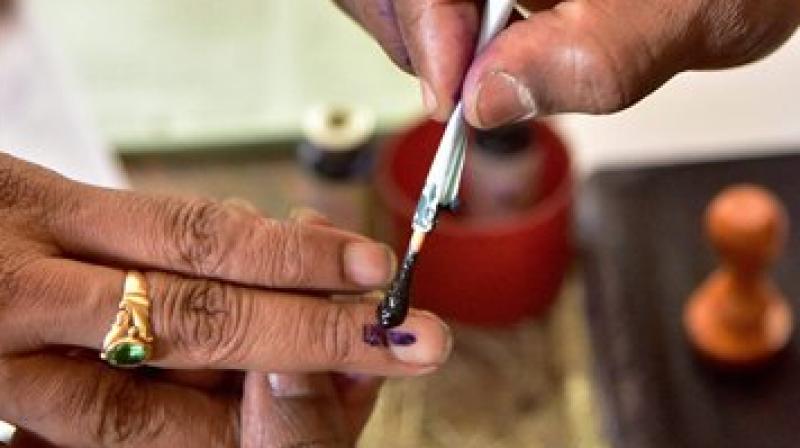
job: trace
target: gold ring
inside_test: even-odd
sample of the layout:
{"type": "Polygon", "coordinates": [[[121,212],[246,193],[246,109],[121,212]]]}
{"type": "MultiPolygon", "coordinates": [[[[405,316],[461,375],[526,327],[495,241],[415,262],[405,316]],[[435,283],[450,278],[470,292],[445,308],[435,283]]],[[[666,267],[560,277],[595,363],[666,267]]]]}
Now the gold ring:
{"type": "Polygon", "coordinates": [[[115,321],[103,340],[103,347],[100,358],[117,367],[136,367],[147,361],[151,356],[153,339],[150,327],[150,301],[148,297],[146,280],[142,274],[136,271],[128,271],[125,277],[123,291],[115,321]]]}

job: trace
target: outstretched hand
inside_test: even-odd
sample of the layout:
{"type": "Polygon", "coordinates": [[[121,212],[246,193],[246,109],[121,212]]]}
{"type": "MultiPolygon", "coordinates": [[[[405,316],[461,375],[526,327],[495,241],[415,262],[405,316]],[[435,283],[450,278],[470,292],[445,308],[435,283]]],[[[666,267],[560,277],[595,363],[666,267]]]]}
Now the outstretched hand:
{"type": "MultiPolygon", "coordinates": [[[[25,430],[19,437],[38,438],[58,446],[113,447],[237,446],[239,438],[240,397],[211,390],[221,371],[300,373],[331,371],[377,375],[417,375],[435,370],[446,358],[451,340],[445,323],[429,313],[413,310],[405,324],[394,330],[407,335],[399,344],[371,345],[364,341],[364,329],[375,323],[375,304],[361,301],[337,302],[324,299],[333,292],[362,293],[385,285],[392,278],[393,255],[384,245],[322,223],[299,219],[280,221],[263,217],[244,207],[201,199],[165,197],[102,189],[72,182],[46,170],[0,153],[0,412],[0,418],[25,430]],[[126,269],[139,269],[147,280],[154,348],[146,369],[129,370],[114,369],[96,358],[104,337],[116,315],[126,269]]],[[[27,446],[18,437],[12,446],[27,446]]]]}

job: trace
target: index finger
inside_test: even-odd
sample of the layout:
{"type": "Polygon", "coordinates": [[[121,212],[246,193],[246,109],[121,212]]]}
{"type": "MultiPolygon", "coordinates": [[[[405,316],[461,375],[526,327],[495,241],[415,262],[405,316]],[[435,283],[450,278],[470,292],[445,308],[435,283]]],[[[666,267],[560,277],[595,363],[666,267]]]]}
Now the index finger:
{"type": "Polygon", "coordinates": [[[475,0],[395,0],[395,6],[399,27],[407,48],[410,60],[420,79],[426,110],[434,118],[441,121],[446,120],[453,108],[465,73],[472,59],[479,26],[479,10],[475,0]]]}
{"type": "MultiPolygon", "coordinates": [[[[395,8],[398,24],[412,65],[416,73],[420,78],[424,102],[428,113],[435,119],[443,121],[449,117],[459,97],[464,77],[472,62],[480,26],[481,2],[473,0],[395,0],[395,8]]],[[[518,2],[519,6],[529,11],[535,11],[550,8],[561,0],[523,0],[518,2]]],[[[515,12],[511,20],[519,20],[524,16],[515,12]]]]}
{"type": "Polygon", "coordinates": [[[213,278],[260,287],[332,290],[365,290],[382,286],[390,280],[394,264],[393,254],[387,246],[358,235],[329,227],[266,218],[244,209],[204,199],[184,199],[89,187],[81,185],[71,194],[75,202],[67,215],[48,222],[50,232],[60,248],[69,254],[132,266],[167,270],[205,278],[213,278]]]}

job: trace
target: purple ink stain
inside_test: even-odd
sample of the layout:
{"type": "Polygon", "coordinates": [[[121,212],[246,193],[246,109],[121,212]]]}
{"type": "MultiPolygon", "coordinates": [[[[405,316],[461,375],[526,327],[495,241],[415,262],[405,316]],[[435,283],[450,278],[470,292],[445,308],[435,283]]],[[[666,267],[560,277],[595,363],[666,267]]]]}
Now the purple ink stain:
{"type": "Polygon", "coordinates": [[[400,346],[408,346],[412,345],[416,343],[417,339],[415,335],[410,333],[393,330],[389,330],[387,333],[388,339],[390,344],[400,346]]]}
{"type": "Polygon", "coordinates": [[[363,341],[369,345],[374,346],[387,346],[386,335],[384,329],[377,325],[364,325],[363,330],[363,341]]]}
{"type": "Polygon", "coordinates": [[[386,330],[378,325],[364,325],[362,336],[364,342],[371,346],[381,346],[385,347],[390,345],[401,346],[409,346],[415,344],[418,338],[412,333],[395,330],[386,330]]]}

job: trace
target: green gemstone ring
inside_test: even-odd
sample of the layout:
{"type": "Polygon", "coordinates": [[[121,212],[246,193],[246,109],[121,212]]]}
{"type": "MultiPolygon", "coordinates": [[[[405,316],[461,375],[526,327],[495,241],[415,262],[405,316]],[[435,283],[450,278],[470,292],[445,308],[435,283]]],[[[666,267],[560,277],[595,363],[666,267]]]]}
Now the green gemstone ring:
{"type": "Polygon", "coordinates": [[[151,344],[153,340],[150,330],[149,316],[150,312],[150,302],[147,296],[146,280],[140,272],[130,271],[126,275],[123,290],[123,296],[120,302],[116,319],[104,340],[103,347],[100,357],[115,367],[131,368],[139,366],[149,360],[152,350],[151,344]]]}
{"type": "Polygon", "coordinates": [[[109,364],[119,367],[135,367],[141,364],[149,358],[150,349],[148,345],[132,339],[126,338],[130,340],[122,340],[113,344],[105,350],[102,356],[109,364]]]}

